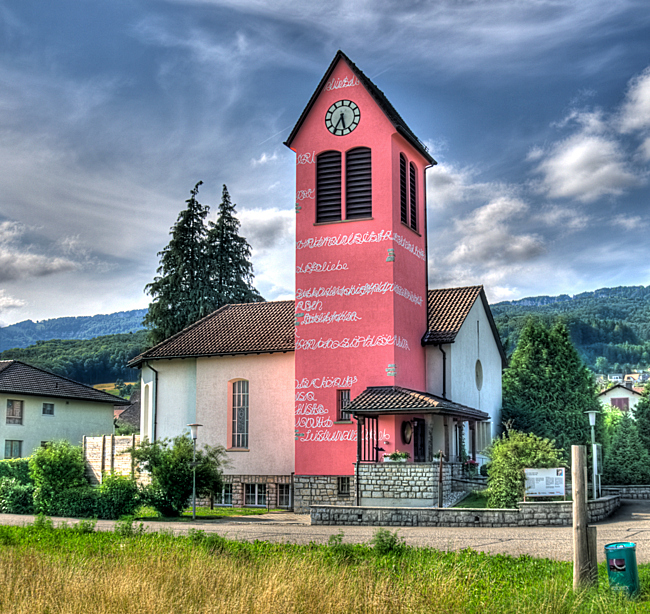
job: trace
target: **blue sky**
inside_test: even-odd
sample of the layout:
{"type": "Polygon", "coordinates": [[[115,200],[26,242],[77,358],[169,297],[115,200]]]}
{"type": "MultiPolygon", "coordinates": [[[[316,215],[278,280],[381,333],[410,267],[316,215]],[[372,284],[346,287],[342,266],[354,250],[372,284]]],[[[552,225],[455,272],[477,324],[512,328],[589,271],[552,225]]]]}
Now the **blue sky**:
{"type": "Polygon", "coordinates": [[[428,175],[429,269],[431,287],[484,284],[491,302],[541,294],[572,294],[605,286],[650,284],[648,221],[650,153],[650,12],[645,1],[617,0],[333,1],[326,3],[252,0],[0,1],[0,322],[113,312],[147,306],[144,285],[152,280],[170,229],[196,181],[204,181],[198,199],[216,210],[223,183],[227,184],[253,252],[257,288],[268,299],[293,297],[294,154],[282,145],[338,48],[343,50],[387,96],[439,163],[428,175]]]}

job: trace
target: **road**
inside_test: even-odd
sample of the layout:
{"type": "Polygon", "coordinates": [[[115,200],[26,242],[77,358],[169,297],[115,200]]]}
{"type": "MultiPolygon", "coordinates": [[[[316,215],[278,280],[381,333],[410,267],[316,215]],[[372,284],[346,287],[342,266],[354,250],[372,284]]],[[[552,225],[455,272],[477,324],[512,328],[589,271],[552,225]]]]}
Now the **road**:
{"type": "MultiPolygon", "coordinates": [[[[403,527],[398,530],[407,544],[432,547],[444,551],[453,551],[466,548],[493,553],[501,553],[516,556],[525,554],[567,561],[572,561],[572,527],[474,528],[447,528],[403,527]]],[[[311,542],[326,543],[330,535],[344,532],[343,542],[356,543],[370,541],[377,527],[348,527],[310,526],[309,515],[299,515],[288,512],[275,512],[259,516],[178,522],[142,521],[149,531],[170,530],[178,534],[184,534],[191,528],[217,533],[229,538],[248,541],[259,540],[305,544],[311,542]]],[[[596,523],[598,541],[599,561],[605,561],[603,548],[605,544],[620,541],[631,541],[637,543],[637,559],[639,563],[650,563],[650,501],[624,500],[620,509],[608,520],[596,523]]],[[[0,524],[21,525],[33,522],[34,517],[4,514],[0,514],[0,524]]],[[[114,521],[98,521],[97,530],[113,530],[114,521]]],[[[56,524],[65,521],[72,524],[74,519],[53,519],[56,524]]]]}

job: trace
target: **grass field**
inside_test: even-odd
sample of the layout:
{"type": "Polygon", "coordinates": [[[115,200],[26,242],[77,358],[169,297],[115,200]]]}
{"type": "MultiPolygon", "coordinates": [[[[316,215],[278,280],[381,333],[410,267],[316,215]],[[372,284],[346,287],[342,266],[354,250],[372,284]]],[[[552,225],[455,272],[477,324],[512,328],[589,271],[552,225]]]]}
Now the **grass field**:
{"type": "MultiPolygon", "coordinates": [[[[262,515],[268,513],[267,508],[248,508],[226,507],[216,507],[212,509],[204,507],[196,507],[196,517],[204,520],[214,518],[249,516],[262,515]]],[[[153,507],[147,507],[143,506],[135,512],[136,519],[159,520],[167,522],[172,521],[189,521],[192,517],[193,513],[191,508],[185,510],[180,518],[165,518],[160,516],[153,507]]],[[[283,510],[273,510],[272,511],[285,511],[283,510]]]]}
{"type": "MultiPolygon", "coordinates": [[[[572,566],[568,563],[525,557],[492,556],[472,551],[450,553],[404,546],[396,535],[385,531],[375,535],[375,546],[346,544],[343,535],[334,536],[326,546],[235,542],[219,536],[195,532],[188,537],[142,533],[137,525],[121,522],[114,533],[97,533],[89,521],[74,528],[53,529],[45,518],[28,527],[0,527],[0,611],[23,614],[40,613],[144,613],[225,613],[412,614],[515,613],[647,612],[650,608],[647,591],[635,602],[608,591],[604,566],[600,568],[600,590],[574,594],[572,590],[572,566]]],[[[641,586],[650,583],[650,569],[640,566],[641,586]]]]}

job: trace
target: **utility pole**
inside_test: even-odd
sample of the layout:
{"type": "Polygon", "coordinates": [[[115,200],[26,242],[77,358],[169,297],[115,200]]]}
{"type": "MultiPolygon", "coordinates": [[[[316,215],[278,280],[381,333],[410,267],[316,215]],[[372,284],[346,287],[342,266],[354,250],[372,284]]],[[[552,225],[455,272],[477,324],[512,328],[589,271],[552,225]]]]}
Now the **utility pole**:
{"type": "Polygon", "coordinates": [[[577,591],[597,584],[596,545],[596,527],[588,527],[586,447],[573,445],[572,450],[572,480],[573,534],[573,588],[577,591]]]}

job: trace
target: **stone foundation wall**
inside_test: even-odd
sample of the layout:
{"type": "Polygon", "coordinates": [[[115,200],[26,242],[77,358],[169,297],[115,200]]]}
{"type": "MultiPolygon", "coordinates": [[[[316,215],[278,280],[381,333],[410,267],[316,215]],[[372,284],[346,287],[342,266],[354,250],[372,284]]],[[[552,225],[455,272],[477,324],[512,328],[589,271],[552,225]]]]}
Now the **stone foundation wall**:
{"type": "Polygon", "coordinates": [[[610,495],[619,494],[624,499],[650,499],[650,485],[611,485],[609,486],[603,486],[602,491],[603,495],[610,495]]]}
{"type": "Polygon", "coordinates": [[[296,513],[309,513],[311,505],[341,505],[345,506],[354,505],[355,501],[355,476],[300,476],[296,475],[294,478],[294,504],[293,508],[296,513]],[[349,478],[349,494],[340,494],[338,491],[338,477],[345,477],[349,478]]]}
{"type": "Polygon", "coordinates": [[[235,507],[245,507],[245,484],[266,484],[266,489],[267,507],[272,508],[279,508],[279,484],[292,484],[292,475],[223,475],[224,483],[232,484],[233,489],[232,505],[235,507]]]}
{"type": "MultiPolygon", "coordinates": [[[[572,522],[572,502],[523,502],[518,504],[518,509],[414,508],[312,506],[311,511],[311,525],[374,526],[382,526],[485,527],[554,526],[570,526],[572,522]]],[[[596,522],[610,516],[620,505],[620,495],[615,495],[588,502],[589,522],[596,522]]]]}

